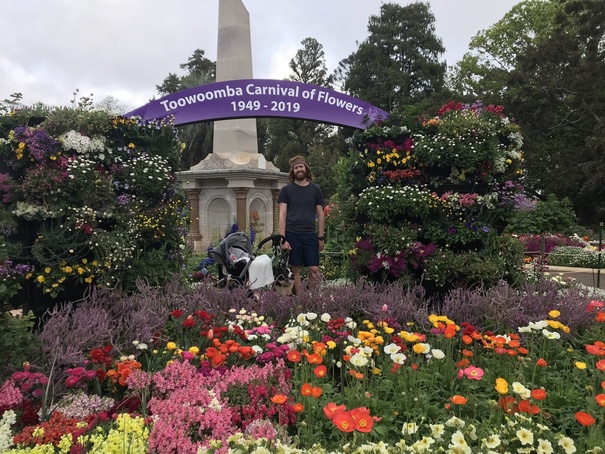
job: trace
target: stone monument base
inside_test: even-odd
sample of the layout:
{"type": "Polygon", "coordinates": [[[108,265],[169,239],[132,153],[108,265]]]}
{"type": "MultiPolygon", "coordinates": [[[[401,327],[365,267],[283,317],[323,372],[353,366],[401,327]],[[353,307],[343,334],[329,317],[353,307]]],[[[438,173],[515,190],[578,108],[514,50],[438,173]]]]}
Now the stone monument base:
{"type": "Polygon", "coordinates": [[[257,242],[278,230],[278,209],[277,198],[280,190],[288,181],[288,174],[282,172],[260,154],[242,153],[241,159],[225,158],[212,152],[208,157],[187,171],[178,172],[177,176],[188,197],[191,216],[191,222],[188,236],[190,244],[195,252],[205,252],[209,246],[216,246],[233,224],[237,224],[239,231],[249,232],[250,226],[256,224],[257,242]],[[252,220],[249,213],[254,213],[252,220]]]}

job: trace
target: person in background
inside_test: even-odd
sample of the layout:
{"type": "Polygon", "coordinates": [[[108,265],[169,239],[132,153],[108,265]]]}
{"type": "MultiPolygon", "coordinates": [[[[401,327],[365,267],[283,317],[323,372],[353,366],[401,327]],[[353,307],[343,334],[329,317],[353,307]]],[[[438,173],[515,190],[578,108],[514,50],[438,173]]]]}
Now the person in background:
{"type": "Polygon", "coordinates": [[[303,156],[296,156],[290,159],[289,183],[281,189],[278,197],[279,209],[279,233],[285,237],[283,248],[290,251],[289,262],[294,277],[293,294],[299,295],[301,290],[300,266],[308,267],[309,275],[309,283],[312,287],[318,284],[320,279],[319,262],[319,253],[324,247],[324,199],[320,187],[312,181],[312,173],[303,156]]]}

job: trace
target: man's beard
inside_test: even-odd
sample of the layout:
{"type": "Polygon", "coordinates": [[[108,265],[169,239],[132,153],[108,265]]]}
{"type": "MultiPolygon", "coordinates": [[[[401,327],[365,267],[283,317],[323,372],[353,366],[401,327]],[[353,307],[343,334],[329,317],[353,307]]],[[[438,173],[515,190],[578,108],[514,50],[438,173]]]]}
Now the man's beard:
{"type": "Polygon", "coordinates": [[[297,181],[301,181],[306,180],[306,172],[302,171],[298,171],[300,172],[296,172],[294,176],[297,181]]]}

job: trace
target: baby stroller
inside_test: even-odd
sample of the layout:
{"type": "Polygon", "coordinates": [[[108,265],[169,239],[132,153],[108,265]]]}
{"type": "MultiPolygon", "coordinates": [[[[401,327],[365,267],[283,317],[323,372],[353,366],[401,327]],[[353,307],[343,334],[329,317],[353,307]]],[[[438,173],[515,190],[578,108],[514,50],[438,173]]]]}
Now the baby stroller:
{"type": "Polygon", "coordinates": [[[227,236],[213,249],[207,254],[218,263],[218,281],[217,286],[231,289],[244,286],[252,290],[271,285],[275,282],[275,272],[282,277],[287,266],[288,252],[281,248],[286,238],[282,235],[275,234],[263,239],[254,251],[249,238],[244,232],[236,232],[227,236]],[[270,251],[266,252],[262,250],[265,245],[271,243],[270,251]]]}

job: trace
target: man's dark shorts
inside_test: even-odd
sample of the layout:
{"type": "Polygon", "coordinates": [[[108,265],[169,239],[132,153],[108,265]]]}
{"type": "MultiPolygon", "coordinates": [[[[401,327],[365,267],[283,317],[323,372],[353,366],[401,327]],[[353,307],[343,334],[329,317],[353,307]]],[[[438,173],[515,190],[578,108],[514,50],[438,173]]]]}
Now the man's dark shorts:
{"type": "Polygon", "coordinates": [[[286,239],[292,248],[289,255],[289,264],[292,266],[303,266],[307,267],[312,266],[319,266],[320,257],[319,254],[319,243],[317,233],[301,234],[286,232],[286,239]]]}

